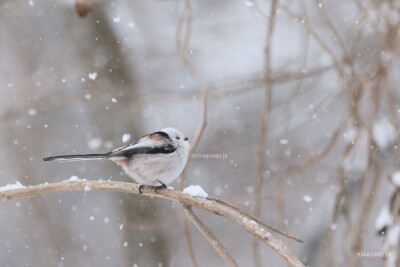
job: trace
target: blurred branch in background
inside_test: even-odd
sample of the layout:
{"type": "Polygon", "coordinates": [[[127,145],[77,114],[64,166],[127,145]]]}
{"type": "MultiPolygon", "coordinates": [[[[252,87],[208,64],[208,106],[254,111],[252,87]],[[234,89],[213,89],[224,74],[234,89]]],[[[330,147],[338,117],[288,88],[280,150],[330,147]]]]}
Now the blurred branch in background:
{"type": "MultiPolygon", "coordinates": [[[[178,54],[182,60],[185,66],[189,71],[193,77],[195,77],[198,83],[200,95],[201,104],[202,108],[201,113],[201,121],[199,125],[196,133],[191,144],[190,155],[194,153],[199,143],[205,129],[207,125],[207,96],[208,92],[204,81],[202,77],[194,65],[190,62],[189,57],[190,52],[189,47],[190,38],[191,34],[192,14],[192,9],[191,5],[190,0],[182,0],[180,13],[179,15],[176,34],[176,45],[178,54]]],[[[180,185],[182,189],[185,182],[185,171],[181,177],[180,185]]],[[[188,164],[190,161],[191,157],[188,158],[188,164]]]]}
{"type": "MultiPolygon", "coordinates": [[[[256,163],[254,185],[254,198],[253,202],[254,206],[254,213],[256,217],[260,217],[261,203],[261,197],[260,197],[262,190],[266,160],[267,147],[266,145],[267,135],[269,132],[270,117],[272,97],[272,93],[271,74],[272,70],[271,63],[271,44],[274,30],[276,13],[276,8],[278,4],[278,0],[272,0],[270,8],[270,14],[267,26],[265,50],[265,84],[264,99],[262,109],[259,134],[258,138],[257,147],[256,163]]],[[[258,241],[253,239],[253,251],[254,265],[257,267],[261,266],[260,254],[258,241]]]]}
{"type": "MultiPolygon", "coordinates": [[[[201,101],[202,104],[201,121],[190,148],[189,155],[193,154],[197,147],[207,124],[207,89],[205,86],[204,80],[192,63],[190,62],[189,57],[190,52],[189,49],[189,44],[191,35],[192,13],[192,9],[190,0],[182,0],[175,38],[176,38],[176,46],[178,54],[186,67],[194,78],[195,77],[199,85],[201,101]]],[[[183,228],[187,245],[192,263],[194,267],[198,266],[195,255],[187,218],[186,215],[183,219],[183,228]]],[[[180,189],[183,189],[186,178],[186,171],[184,170],[180,177],[180,189]]],[[[190,155],[187,164],[189,164],[191,158],[190,155]]]]}

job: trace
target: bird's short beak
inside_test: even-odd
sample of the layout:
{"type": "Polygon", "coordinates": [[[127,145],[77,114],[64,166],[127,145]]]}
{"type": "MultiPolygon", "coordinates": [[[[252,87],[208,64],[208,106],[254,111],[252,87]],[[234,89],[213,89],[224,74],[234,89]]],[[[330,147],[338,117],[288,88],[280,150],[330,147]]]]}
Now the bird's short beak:
{"type": "Polygon", "coordinates": [[[188,137],[186,137],[185,136],[184,141],[188,141],[188,137]]]}

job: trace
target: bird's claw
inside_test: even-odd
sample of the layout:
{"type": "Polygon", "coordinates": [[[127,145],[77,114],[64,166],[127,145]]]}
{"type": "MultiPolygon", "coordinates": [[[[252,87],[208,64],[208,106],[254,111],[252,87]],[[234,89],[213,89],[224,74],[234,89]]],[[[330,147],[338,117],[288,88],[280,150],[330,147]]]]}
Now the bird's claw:
{"type": "Polygon", "coordinates": [[[143,194],[142,189],[142,187],[143,189],[145,185],[141,184],[139,187],[139,193],[142,194],[143,194]]]}
{"type": "MultiPolygon", "coordinates": [[[[155,189],[155,193],[158,194],[158,190],[167,188],[166,184],[165,184],[159,180],[157,181],[161,184],[160,186],[156,186],[155,189]]],[[[142,184],[139,186],[139,190],[138,190],[140,194],[143,194],[142,189],[147,185],[142,184]]]]}
{"type": "Polygon", "coordinates": [[[158,190],[167,188],[166,184],[162,182],[159,180],[158,181],[161,185],[156,187],[155,189],[155,193],[158,194],[158,190]]]}

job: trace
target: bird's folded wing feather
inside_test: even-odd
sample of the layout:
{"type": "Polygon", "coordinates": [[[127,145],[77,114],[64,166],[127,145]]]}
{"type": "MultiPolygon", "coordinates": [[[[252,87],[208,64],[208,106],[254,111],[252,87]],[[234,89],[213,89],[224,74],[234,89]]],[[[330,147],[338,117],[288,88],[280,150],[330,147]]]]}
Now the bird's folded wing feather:
{"type": "Polygon", "coordinates": [[[173,152],[176,150],[171,144],[158,146],[154,146],[144,143],[134,143],[136,144],[132,144],[113,150],[111,153],[108,157],[112,158],[117,157],[129,158],[133,155],[138,154],[168,154],[173,152]]]}

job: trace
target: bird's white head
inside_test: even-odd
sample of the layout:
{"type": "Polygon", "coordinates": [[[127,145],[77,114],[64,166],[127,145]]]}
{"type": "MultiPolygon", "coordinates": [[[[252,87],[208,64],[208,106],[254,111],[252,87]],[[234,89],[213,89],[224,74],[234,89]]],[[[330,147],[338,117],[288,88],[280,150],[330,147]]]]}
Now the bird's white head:
{"type": "Polygon", "coordinates": [[[186,137],[178,130],[174,128],[170,127],[160,130],[163,132],[167,134],[172,141],[173,142],[179,147],[183,148],[184,151],[187,152],[189,151],[190,145],[187,137],[186,137]]]}

